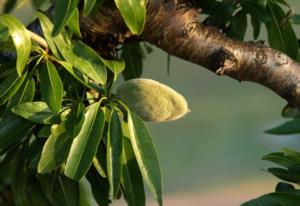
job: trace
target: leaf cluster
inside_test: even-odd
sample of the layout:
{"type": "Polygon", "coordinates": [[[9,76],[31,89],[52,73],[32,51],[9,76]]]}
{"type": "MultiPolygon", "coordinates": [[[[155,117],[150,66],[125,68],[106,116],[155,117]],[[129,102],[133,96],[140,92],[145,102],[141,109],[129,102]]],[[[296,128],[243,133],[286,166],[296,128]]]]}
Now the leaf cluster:
{"type": "MultiPolygon", "coordinates": [[[[79,0],[60,1],[56,0],[52,2],[54,6],[54,16],[41,11],[37,12],[36,22],[40,25],[42,32],[40,36],[30,31],[17,19],[10,14],[0,14],[0,130],[0,184],[9,186],[0,188],[1,193],[11,192],[13,198],[9,200],[1,199],[1,205],[56,205],[88,205],[90,194],[86,194],[86,183],[91,187],[92,197],[99,205],[109,205],[112,200],[124,197],[130,206],[140,206],[145,205],[144,183],[160,205],[162,204],[161,172],[154,144],[151,135],[140,117],[133,112],[121,101],[115,97],[112,90],[113,86],[124,70],[126,61],[126,78],[135,78],[141,76],[141,70],[133,70],[128,72],[129,68],[141,69],[141,60],[147,47],[143,45],[137,45],[125,48],[121,56],[126,60],[120,59],[108,60],[103,58],[93,49],[81,41],[81,36],[79,22],[79,0]],[[136,57],[140,62],[135,62],[136,57]]],[[[138,34],[143,30],[145,19],[145,1],[115,1],[125,21],[132,32],[138,34]]],[[[104,1],[94,0],[84,0],[83,15],[88,15],[100,6],[104,1]]],[[[9,1],[4,8],[7,12],[17,5],[18,1],[9,1]]],[[[32,1],[37,8],[42,8],[46,1],[32,1]]]]}

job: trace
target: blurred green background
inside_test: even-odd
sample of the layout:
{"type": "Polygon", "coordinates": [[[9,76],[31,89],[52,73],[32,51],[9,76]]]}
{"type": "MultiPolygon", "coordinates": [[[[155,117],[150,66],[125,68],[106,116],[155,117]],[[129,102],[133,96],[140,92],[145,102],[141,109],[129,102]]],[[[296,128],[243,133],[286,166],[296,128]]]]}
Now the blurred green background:
{"type": "MultiPolygon", "coordinates": [[[[300,138],[293,136],[274,136],[265,134],[262,132],[285,121],[280,115],[281,110],[285,105],[285,101],[269,90],[259,85],[247,82],[239,82],[225,77],[221,77],[197,65],[172,57],[170,75],[167,74],[167,54],[156,48],[153,53],[148,56],[144,63],[144,70],[143,77],[157,80],[170,86],[187,98],[191,112],[182,119],[173,122],[163,123],[148,123],[156,145],[162,167],[164,191],[166,199],[173,196],[192,193],[199,197],[203,193],[211,193],[214,197],[218,197],[219,188],[226,193],[226,188],[238,185],[238,192],[247,191],[248,196],[254,198],[256,194],[252,186],[248,188],[249,182],[256,184],[258,188],[267,185],[265,192],[270,192],[273,188],[268,185],[275,186],[277,180],[265,171],[262,171],[271,165],[260,158],[267,153],[278,151],[285,147],[300,150],[300,138]]],[[[201,198],[184,205],[215,205],[213,198],[204,203],[201,198]]],[[[228,201],[224,200],[222,204],[218,203],[218,206],[230,205],[229,200],[243,194],[233,193],[228,195],[228,201]]],[[[296,12],[300,14],[300,2],[296,0],[289,0],[296,12]]],[[[24,18],[27,8],[21,12],[17,12],[17,16],[24,18]]],[[[264,31],[259,39],[266,39],[264,31]]],[[[249,30],[247,39],[251,39],[251,30],[249,30]]]]}

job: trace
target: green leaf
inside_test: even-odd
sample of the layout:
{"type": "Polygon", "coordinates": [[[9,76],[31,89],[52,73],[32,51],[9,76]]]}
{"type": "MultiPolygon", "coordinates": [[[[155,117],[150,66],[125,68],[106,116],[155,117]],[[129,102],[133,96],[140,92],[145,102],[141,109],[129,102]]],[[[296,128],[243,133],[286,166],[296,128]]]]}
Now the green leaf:
{"type": "Polygon", "coordinates": [[[73,32],[79,37],[83,37],[81,35],[79,21],[79,12],[77,8],[73,11],[73,12],[67,24],[68,26],[71,30],[73,32]]]}
{"type": "Polygon", "coordinates": [[[270,168],[267,170],[275,176],[281,179],[282,180],[289,182],[295,183],[298,184],[300,183],[300,174],[293,171],[288,170],[280,168],[270,168]]]}
{"type": "Polygon", "coordinates": [[[125,68],[125,62],[122,60],[110,60],[102,59],[102,60],[104,63],[108,68],[109,69],[114,73],[114,80],[117,80],[118,76],[125,68]]]}
{"type": "Polygon", "coordinates": [[[125,22],[132,33],[136,35],[141,34],[144,28],[146,16],[146,0],[115,0],[116,5],[118,8],[125,22]]]}
{"type": "Polygon", "coordinates": [[[272,48],[276,49],[285,53],[295,60],[298,60],[299,56],[299,52],[298,41],[295,33],[289,21],[283,22],[283,21],[286,17],[285,13],[284,12],[281,7],[274,3],[268,2],[266,11],[272,16],[272,21],[267,22],[266,25],[267,30],[268,34],[268,40],[272,48]]]}
{"type": "Polygon", "coordinates": [[[66,59],[69,62],[77,69],[85,74],[94,80],[102,85],[106,83],[107,76],[107,72],[103,63],[100,56],[91,48],[81,42],[75,42],[73,45],[73,52],[72,54],[68,53],[65,52],[63,55],[66,59]]]}
{"type": "Polygon", "coordinates": [[[105,0],[84,0],[84,4],[83,15],[85,17],[89,15],[92,11],[101,5],[104,1],[105,0]]]}
{"type": "Polygon", "coordinates": [[[96,153],[99,143],[101,139],[104,126],[104,113],[100,106],[99,102],[91,105],[87,107],[84,116],[84,121],[81,130],[78,134],[73,141],[69,155],[67,161],[65,171],[65,175],[75,180],[79,180],[85,175],[92,163],[92,161],[96,153]]]}
{"type": "Polygon", "coordinates": [[[237,12],[235,16],[233,18],[230,23],[229,29],[228,36],[238,40],[242,40],[244,39],[247,27],[247,18],[246,13],[242,10],[238,12],[237,12]]]}
{"type": "Polygon", "coordinates": [[[64,121],[59,125],[55,127],[46,142],[43,148],[40,160],[38,166],[38,172],[41,173],[46,173],[50,172],[55,169],[63,163],[67,159],[68,155],[71,145],[72,141],[72,137],[70,133],[67,132],[66,127],[66,122],[64,121]]]}
{"type": "Polygon", "coordinates": [[[65,49],[69,49],[69,46],[64,38],[62,34],[58,34],[57,36],[53,37],[51,33],[54,27],[52,23],[48,18],[47,16],[40,12],[36,15],[38,15],[42,30],[45,38],[52,52],[57,58],[61,56],[60,55],[56,46],[56,44],[60,45],[62,49],[65,48],[65,49]]]}
{"type": "Polygon", "coordinates": [[[58,113],[60,111],[63,95],[64,90],[63,88],[63,84],[57,71],[54,65],[49,61],[48,60],[44,66],[40,68],[39,72],[40,82],[40,86],[42,97],[42,99],[46,101],[49,107],[54,113],[58,113]]]}
{"type": "Polygon", "coordinates": [[[32,78],[29,80],[25,81],[18,91],[11,99],[8,107],[10,108],[22,103],[34,101],[33,100],[35,92],[35,83],[33,78],[32,78]]]}
{"type": "Polygon", "coordinates": [[[101,206],[109,206],[111,202],[109,199],[109,183],[108,179],[101,177],[94,168],[91,168],[87,174],[86,177],[88,180],[91,186],[93,195],[97,203],[101,206]]]}
{"type": "Polygon", "coordinates": [[[154,197],[156,199],[160,206],[162,205],[162,193],[161,172],[160,167],[153,141],[150,135],[141,118],[134,113],[128,110],[128,127],[130,138],[135,155],[140,169],[143,177],[147,185],[154,197]]]}
{"type": "Polygon", "coordinates": [[[298,164],[300,164],[300,162],[295,161],[295,160],[296,159],[292,158],[286,154],[281,152],[275,152],[277,153],[272,153],[264,156],[263,159],[263,160],[267,160],[277,164],[283,166],[287,168],[289,168],[298,164]]]}
{"type": "Polygon", "coordinates": [[[16,72],[13,72],[5,78],[5,79],[0,85],[0,105],[2,105],[4,104],[16,94],[24,81],[27,77],[27,73],[24,75],[20,77],[18,75],[16,72]]]}
{"type": "Polygon", "coordinates": [[[59,0],[55,2],[55,7],[54,24],[53,33],[52,31],[53,36],[55,36],[59,34],[68,22],[72,15],[74,10],[76,9],[79,2],[79,0],[65,0],[63,1],[59,0]]]}
{"type": "Polygon", "coordinates": [[[251,16],[251,23],[253,30],[253,38],[256,40],[259,36],[261,27],[261,23],[260,22],[255,16],[251,16]]]}
{"type": "Polygon", "coordinates": [[[107,141],[107,166],[108,176],[110,184],[110,197],[112,198],[116,197],[117,193],[118,192],[121,180],[121,173],[122,167],[121,169],[122,161],[122,147],[123,149],[122,141],[123,137],[122,136],[122,128],[119,116],[116,110],[112,110],[110,119],[109,124],[108,136],[107,141]]]}
{"type": "Polygon", "coordinates": [[[16,69],[19,76],[22,76],[28,59],[31,51],[31,40],[30,36],[25,27],[19,20],[12,16],[7,14],[3,14],[1,15],[0,16],[0,23],[1,23],[9,29],[9,33],[14,43],[16,50],[17,54],[17,58],[16,69]]]}
{"type": "Polygon", "coordinates": [[[20,104],[12,108],[12,112],[22,117],[38,124],[55,124],[60,123],[60,117],[52,112],[51,111],[48,106],[45,102],[30,102],[26,103],[20,104]]]}
{"type": "Polygon", "coordinates": [[[296,118],[283,124],[279,126],[269,130],[265,131],[266,133],[271,134],[282,135],[295,134],[300,133],[300,118],[296,118]]]}
{"type": "Polygon", "coordinates": [[[299,204],[300,198],[299,190],[292,190],[294,191],[284,192],[279,192],[267,194],[258,198],[245,203],[240,206],[295,206],[299,204]]]}
{"type": "Polygon", "coordinates": [[[122,186],[123,184],[125,194],[125,198],[128,204],[128,206],[145,206],[145,194],[143,181],[141,173],[132,148],[131,143],[127,137],[124,137],[123,142],[123,150],[122,171],[122,186]]]}
{"type": "Polygon", "coordinates": [[[144,58],[144,54],[140,44],[136,43],[134,44],[126,45],[123,50],[121,56],[125,61],[125,70],[123,71],[123,75],[126,81],[127,80],[137,78],[139,78],[140,77],[142,73],[143,63],[142,59],[144,58]]]}
{"type": "Polygon", "coordinates": [[[1,120],[0,125],[0,150],[2,150],[6,148],[11,146],[24,138],[30,131],[33,127],[32,123],[24,119],[13,114],[8,114],[5,118],[1,120]]]}

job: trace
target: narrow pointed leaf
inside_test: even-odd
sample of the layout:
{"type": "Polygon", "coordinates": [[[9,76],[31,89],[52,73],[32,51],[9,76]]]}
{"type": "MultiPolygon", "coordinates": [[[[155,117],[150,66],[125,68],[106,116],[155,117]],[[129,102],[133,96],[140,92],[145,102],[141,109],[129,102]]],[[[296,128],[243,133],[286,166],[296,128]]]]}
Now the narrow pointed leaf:
{"type": "Polygon", "coordinates": [[[115,2],[126,24],[133,34],[141,34],[144,28],[146,16],[146,0],[115,0],[115,2]]]}
{"type": "Polygon", "coordinates": [[[283,135],[293,134],[300,133],[300,118],[296,118],[294,119],[284,123],[283,124],[272,129],[266,131],[266,133],[270,134],[283,135]]]}
{"type": "Polygon", "coordinates": [[[77,8],[75,9],[74,10],[67,24],[68,26],[71,30],[73,32],[79,37],[81,37],[80,27],[79,22],[79,12],[77,8]]]}
{"type": "Polygon", "coordinates": [[[27,76],[27,74],[24,75],[20,77],[18,75],[16,72],[13,72],[13,73],[7,76],[3,82],[1,82],[0,87],[0,105],[2,105],[5,103],[15,95],[18,91],[27,76]]]}
{"type": "Polygon", "coordinates": [[[153,141],[151,137],[149,132],[145,126],[142,120],[139,116],[132,112],[128,110],[128,127],[130,138],[132,145],[137,161],[145,182],[153,195],[155,199],[156,199],[160,206],[162,205],[162,191],[161,172],[159,163],[153,141]]]}
{"type": "Polygon", "coordinates": [[[19,76],[22,76],[24,70],[31,51],[31,40],[30,36],[25,27],[19,20],[12,16],[7,14],[1,14],[0,17],[0,23],[1,23],[9,29],[9,33],[14,43],[16,50],[17,54],[17,58],[16,69],[19,76]]]}
{"type": "Polygon", "coordinates": [[[143,181],[141,173],[132,148],[131,143],[127,137],[124,137],[123,144],[123,150],[122,171],[122,184],[124,188],[125,196],[128,206],[145,206],[145,194],[143,181]]]}
{"type": "Polygon", "coordinates": [[[42,97],[47,103],[49,107],[54,113],[58,113],[61,108],[61,104],[63,96],[63,84],[57,71],[55,67],[51,62],[47,61],[44,65],[44,66],[40,68],[40,86],[42,97]]]}
{"type": "Polygon", "coordinates": [[[4,149],[10,146],[23,139],[33,127],[33,123],[30,122],[24,119],[13,114],[10,114],[0,121],[0,150],[4,149]]]}
{"type": "Polygon", "coordinates": [[[81,130],[78,134],[73,141],[70,152],[68,156],[65,171],[65,175],[75,180],[79,180],[85,175],[92,163],[92,161],[96,153],[99,143],[101,139],[104,126],[104,112],[100,107],[100,103],[94,103],[86,108],[84,116],[84,121],[81,130]]]}
{"type": "Polygon", "coordinates": [[[288,21],[284,23],[283,21],[286,16],[282,8],[275,3],[268,1],[267,8],[267,12],[272,16],[272,20],[266,23],[266,26],[268,34],[268,40],[272,48],[276,49],[285,53],[289,55],[292,59],[297,60],[298,60],[299,56],[299,50],[297,38],[295,32],[292,27],[290,22],[288,21]]]}
{"type": "Polygon", "coordinates": [[[92,12],[98,8],[104,1],[105,0],[84,0],[84,5],[83,14],[85,17],[89,15],[92,12]]]}
{"type": "Polygon", "coordinates": [[[70,148],[72,142],[72,138],[70,134],[66,130],[66,122],[62,122],[61,124],[54,129],[44,145],[41,156],[38,166],[38,172],[41,173],[46,173],[50,172],[62,164],[67,158],[70,148]]]}
{"type": "Polygon", "coordinates": [[[39,124],[55,124],[60,122],[60,117],[52,112],[51,111],[48,106],[45,102],[30,102],[26,103],[20,104],[12,108],[12,112],[26,119],[36,123],[39,124]]]}
{"type": "Polygon", "coordinates": [[[109,128],[107,142],[107,166],[108,176],[110,184],[110,197],[112,198],[116,197],[120,185],[121,179],[121,174],[122,152],[122,138],[123,140],[122,133],[122,128],[120,120],[116,110],[112,110],[110,119],[109,124],[109,128]]]}
{"type": "Polygon", "coordinates": [[[54,36],[58,35],[67,23],[72,15],[74,10],[76,9],[79,2],[79,0],[65,0],[63,1],[59,0],[55,2],[55,9],[54,22],[54,26],[52,34],[54,36]]]}
{"type": "Polygon", "coordinates": [[[32,79],[31,80],[25,81],[18,91],[11,99],[9,103],[9,106],[10,108],[22,103],[34,101],[33,100],[35,92],[35,83],[32,77],[32,79]]]}

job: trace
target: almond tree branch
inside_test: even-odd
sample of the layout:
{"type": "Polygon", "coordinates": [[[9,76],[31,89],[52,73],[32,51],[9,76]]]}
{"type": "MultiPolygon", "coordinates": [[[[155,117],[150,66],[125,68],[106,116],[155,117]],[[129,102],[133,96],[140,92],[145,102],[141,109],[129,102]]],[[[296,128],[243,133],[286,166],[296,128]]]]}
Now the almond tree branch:
{"type": "Polygon", "coordinates": [[[147,19],[145,29],[142,35],[138,37],[132,35],[126,27],[119,13],[111,1],[100,8],[95,16],[87,18],[81,20],[83,30],[87,39],[98,42],[97,48],[106,47],[110,44],[112,50],[114,44],[124,43],[134,40],[143,40],[153,44],[170,54],[205,67],[219,75],[226,75],[231,77],[240,81],[251,81],[266,86],[288,101],[292,105],[300,108],[300,64],[289,58],[287,55],[258,43],[237,41],[227,37],[215,28],[209,27],[202,24],[198,21],[199,15],[198,10],[185,5],[187,5],[185,0],[149,0],[147,10],[147,19]]]}

